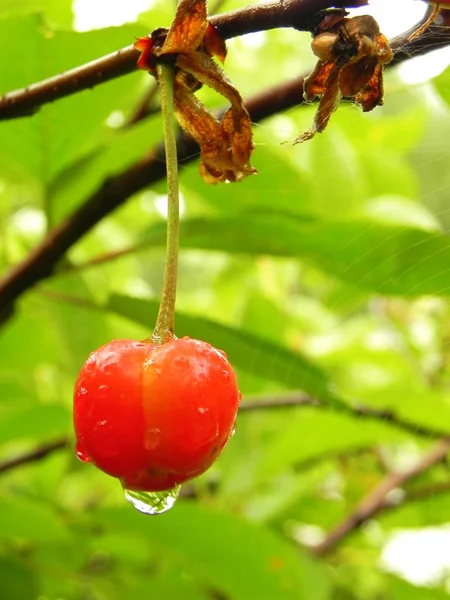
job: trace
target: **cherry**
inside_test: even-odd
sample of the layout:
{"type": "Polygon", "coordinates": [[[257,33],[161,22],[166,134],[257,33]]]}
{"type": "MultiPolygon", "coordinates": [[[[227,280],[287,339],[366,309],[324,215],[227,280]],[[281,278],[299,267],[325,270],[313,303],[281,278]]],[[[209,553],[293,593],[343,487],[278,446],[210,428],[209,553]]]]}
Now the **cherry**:
{"type": "Polygon", "coordinates": [[[235,373],[224,353],[205,342],[185,337],[160,344],[123,339],[112,341],[92,353],[80,371],[75,387],[74,402],[74,422],[77,439],[77,455],[84,461],[91,462],[104,472],[119,479],[125,489],[143,491],[160,491],[169,489],[201,474],[209,468],[221,452],[232,433],[240,398],[235,373]]]}
{"type": "Polygon", "coordinates": [[[155,72],[160,90],[165,145],[168,199],[166,262],[159,311],[152,337],[141,342],[125,339],[113,341],[93,352],[81,369],[75,386],[74,403],[74,423],[77,440],[77,454],[80,459],[92,463],[108,474],[119,479],[125,489],[125,496],[137,509],[148,514],[157,514],[170,508],[175,501],[180,484],[203,473],[212,465],[231,436],[241,395],[238,390],[236,376],[224,353],[205,342],[189,338],[177,339],[174,335],[174,326],[179,240],[179,200],[177,146],[174,125],[174,66],[165,62],[157,62],[155,72]]]}

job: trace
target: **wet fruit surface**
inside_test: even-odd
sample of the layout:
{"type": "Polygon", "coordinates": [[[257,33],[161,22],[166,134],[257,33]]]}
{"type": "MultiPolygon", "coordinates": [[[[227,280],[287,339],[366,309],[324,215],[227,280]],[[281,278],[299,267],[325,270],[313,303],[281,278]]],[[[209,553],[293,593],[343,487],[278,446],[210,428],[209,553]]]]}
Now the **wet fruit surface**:
{"type": "Polygon", "coordinates": [[[74,421],[77,438],[77,454],[80,459],[92,463],[105,472],[119,479],[127,490],[148,491],[168,490],[202,473],[211,466],[231,436],[240,398],[235,374],[224,353],[205,342],[187,338],[173,340],[161,345],[131,340],[115,340],[93,352],[81,369],[75,388],[74,403],[74,421]]]}

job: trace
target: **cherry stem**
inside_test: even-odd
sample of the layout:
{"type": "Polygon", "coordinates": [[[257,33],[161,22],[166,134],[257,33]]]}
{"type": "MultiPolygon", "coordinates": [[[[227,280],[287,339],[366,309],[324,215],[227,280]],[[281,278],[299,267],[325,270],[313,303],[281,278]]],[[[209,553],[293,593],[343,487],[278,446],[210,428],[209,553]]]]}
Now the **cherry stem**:
{"type": "Polygon", "coordinates": [[[167,184],[167,199],[168,203],[166,257],[163,286],[158,316],[152,338],[152,342],[163,343],[174,338],[175,305],[176,299],[178,264],[179,234],[179,197],[178,166],[174,114],[174,70],[171,65],[160,63],[157,66],[157,74],[160,91],[166,162],[167,184]]]}

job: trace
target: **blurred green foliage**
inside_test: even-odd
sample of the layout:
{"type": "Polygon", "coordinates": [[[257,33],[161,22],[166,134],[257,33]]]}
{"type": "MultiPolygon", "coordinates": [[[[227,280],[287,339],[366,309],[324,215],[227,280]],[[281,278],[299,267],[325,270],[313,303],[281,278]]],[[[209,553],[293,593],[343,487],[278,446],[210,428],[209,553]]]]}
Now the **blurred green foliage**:
{"type": "MultiPolygon", "coordinates": [[[[0,597],[4,600],[224,599],[229,600],[441,600],[447,597],[444,577],[429,588],[419,588],[379,567],[385,541],[399,528],[422,527],[448,522],[448,494],[419,500],[380,516],[374,525],[345,540],[330,556],[314,559],[307,547],[340,522],[389,469],[401,468],[429,446],[428,440],[390,425],[308,406],[242,411],[235,436],[214,468],[186,488],[190,498],[181,498],[171,513],[152,519],[134,512],[115,481],[76,460],[73,450],[71,407],[73,382],[89,352],[115,337],[148,337],[156,316],[164,262],[164,185],[163,181],[132,198],[74,246],[56,274],[27,293],[0,332],[0,464],[50,442],[69,437],[69,445],[41,459],[0,473],[0,597]],[[127,248],[121,257],[89,265],[93,258],[127,248]]],[[[450,422],[450,257],[448,196],[449,70],[429,83],[407,87],[394,70],[387,75],[385,106],[365,115],[349,104],[342,105],[324,134],[301,146],[282,145],[311,124],[315,107],[300,107],[256,125],[254,163],[260,173],[239,184],[208,187],[200,178],[195,161],[181,170],[183,207],[177,333],[205,339],[226,350],[238,373],[243,401],[281,399],[298,390],[325,401],[332,396],[391,411],[410,423],[445,430],[450,422]]],[[[3,273],[26,256],[32,247],[106,179],[137,161],[162,135],[158,114],[130,128],[121,127],[149,86],[149,75],[137,72],[46,106],[31,118],[0,123],[0,268],[3,273]]],[[[175,3],[159,0],[133,24],[82,33],[72,31],[73,15],[70,0],[0,0],[0,37],[4,50],[0,57],[0,93],[24,86],[127,45],[150,29],[170,23],[175,3]]],[[[245,96],[307,70],[313,63],[307,36],[290,31],[274,31],[230,42],[227,72],[245,96]]],[[[413,484],[427,486],[448,482],[448,467],[440,464],[413,484]]],[[[219,99],[206,89],[201,97],[214,107],[219,99]]],[[[241,7],[242,2],[228,0],[222,9],[241,7]]]]}

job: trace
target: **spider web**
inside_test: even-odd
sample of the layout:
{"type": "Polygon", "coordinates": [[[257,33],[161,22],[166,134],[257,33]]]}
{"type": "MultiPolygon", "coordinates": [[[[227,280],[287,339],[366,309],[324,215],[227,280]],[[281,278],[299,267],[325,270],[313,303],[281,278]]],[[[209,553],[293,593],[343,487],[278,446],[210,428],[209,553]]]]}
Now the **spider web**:
{"type": "MultiPolygon", "coordinates": [[[[342,102],[320,141],[314,140],[300,147],[284,146],[279,160],[272,163],[265,173],[278,173],[286,168],[286,163],[303,164],[305,174],[310,170],[314,149],[307,144],[329,145],[359,159],[364,152],[359,142],[352,148],[355,138],[367,138],[368,147],[376,129],[374,124],[402,118],[409,112],[425,112],[426,116],[416,136],[394,144],[398,153],[416,180],[416,193],[406,192],[401,202],[397,189],[389,203],[389,173],[385,171],[386,191],[380,201],[381,212],[354,236],[345,240],[337,252],[348,251],[382,222],[405,226],[399,231],[406,231],[410,227],[418,227],[439,238],[450,230],[450,207],[448,203],[450,180],[448,173],[450,120],[447,105],[450,95],[450,78],[443,74],[436,83],[432,80],[443,72],[450,63],[450,49],[446,48],[409,60],[387,76],[385,106],[364,117],[370,124],[367,128],[353,106],[342,102]]],[[[418,358],[416,364],[427,378],[438,371],[446,360],[449,342],[446,336],[440,336],[440,329],[448,327],[448,296],[450,288],[450,264],[442,264],[442,270],[447,282],[433,294],[409,299],[370,294],[365,302],[347,310],[342,308],[373,274],[370,269],[352,284],[347,281],[326,304],[327,312],[340,314],[344,321],[374,321],[364,334],[361,351],[365,346],[373,352],[372,359],[376,364],[376,351],[405,353],[405,343],[418,358]]],[[[416,534],[410,533],[408,538],[395,537],[383,554],[383,568],[399,574],[414,584],[433,584],[444,576],[449,567],[447,553],[448,529],[424,530],[416,534]],[[428,562],[424,563],[422,539],[430,542],[427,547],[428,562]],[[443,539],[438,546],[431,539],[443,539]]],[[[299,128],[307,128],[312,119],[314,108],[293,109],[255,127],[256,148],[267,147],[279,153],[279,144],[296,136],[299,128]]],[[[391,37],[411,28],[424,15],[424,6],[417,4],[417,11],[411,2],[384,2],[380,0],[351,14],[373,14],[379,22],[382,31],[391,37]]],[[[344,344],[337,337],[346,331],[348,335],[361,335],[350,326],[324,333],[319,326],[303,346],[319,360],[332,357],[344,344]]],[[[359,262],[363,263],[400,233],[396,229],[364,254],[358,256],[346,266],[349,272],[359,262]]],[[[428,260],[439,262],[441,250],[420,255],[420,241],[415,248],[419,251],[417,261],[405,267],[398,276],[402,278],[428,260]]],[[[266,188],[263,194],[276,199],[293,193],[287,176],[284,188],[266,188]]],[[[386,260],[396,261],[415,247],[404,246],[386,260]]],[[[315,160],[323,168],[320,176],[327,177],[328,163],[315,160]]],[[[412,284],[405,292],[405,297],[414,296],[415,288],[412,284]]],[[[267,36],[259,34],[256,45],[263,46],[267,36]]],[[[320,270],[328,272],[325,258],[318,266],[320,270]]],[[[350,212],[338,218],[352,219],[356,216],[350,212]]],[[[374,368],[373,377],[379,377],[383,370],[374,368]]],[[[258,352],[256,347],[253,360],[257,360],[258,352]]],[[[361,204],[367,200],[362,192],[361,204]]],[[[436,274],[429,274],[430,282],[436,274]]]]}

